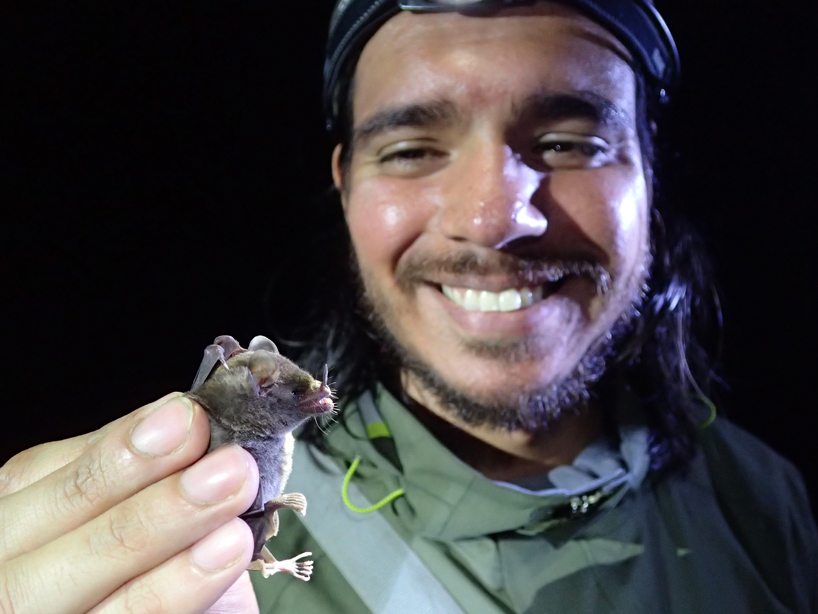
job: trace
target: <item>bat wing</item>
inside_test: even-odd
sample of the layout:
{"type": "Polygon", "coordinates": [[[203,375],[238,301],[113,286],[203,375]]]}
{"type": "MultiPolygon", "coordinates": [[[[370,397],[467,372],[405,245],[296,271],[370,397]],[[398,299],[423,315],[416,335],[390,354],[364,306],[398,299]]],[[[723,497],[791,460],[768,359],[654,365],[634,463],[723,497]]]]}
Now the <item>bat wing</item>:
{"type": "Polygon", "coordinates": [[[255,546],[253,561],[261,557],[261,550],[266,542],[270,524],[269,518],[265,512],[265,508],[262,499],[262,489],[260,484],[255,501],[248,510],[238,517],[244,520],[249,526],[253,534],[255,546]]]}
{"type": "Polygon", "coordinates": [[[214,368],[218,363],[222,363],[228,369],[224,354],[224,350],[220,345],[212,344],[205,348],[203,359],[195,377],[191,388],[191,392],[196,392],[204,383],[210,375],[214,368]]]}

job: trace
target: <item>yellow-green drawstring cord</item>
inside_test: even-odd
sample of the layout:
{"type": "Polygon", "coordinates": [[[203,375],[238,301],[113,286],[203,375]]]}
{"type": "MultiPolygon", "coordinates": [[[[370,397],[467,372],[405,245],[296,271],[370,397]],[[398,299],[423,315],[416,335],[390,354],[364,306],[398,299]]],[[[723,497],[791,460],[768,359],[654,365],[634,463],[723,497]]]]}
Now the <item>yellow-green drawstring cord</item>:
{"type": "Polygon", "coordinates": [[[711,425],[715,421],[717,414],[717,409],[713,401],[706,396],[702,394],[697,397],[706,405],[710,412],[709,417],[701,424],[697,428],[701,430],[705,429],[711,425]]]}
{"type": "Polygon", "coordinates": [[[404,494],[404,489],[399,489],[389,494],[380,501],[369,507],[358,507],[351,502],[348,495],[348,489],[351,479],[360,463],[361,457],[356,457],[345,476],[342,487],[342,497],[345,504],[348,508],[354,512],[364,514],[374,512],[404,494]]]}

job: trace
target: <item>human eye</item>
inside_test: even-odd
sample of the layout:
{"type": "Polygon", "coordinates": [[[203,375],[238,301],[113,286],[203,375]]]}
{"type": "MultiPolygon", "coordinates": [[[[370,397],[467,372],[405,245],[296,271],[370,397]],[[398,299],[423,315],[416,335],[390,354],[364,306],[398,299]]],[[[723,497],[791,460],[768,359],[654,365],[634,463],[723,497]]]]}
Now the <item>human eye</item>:
{"type": "Polygon", "coordinates": [[[419,176],[431,173],[440,168],[447,157],[446,153],[430,144],[414,142],[401,142],[385,148],[378,155],[378,164],[386,174],[410,177],[419,176]]]}
{"type": "Polygon", "coordinates": [[[557,170],[564,169],[586,169],[597,168],[606,164],[612,159],[613,149],[604,139],[595,136],[570,133],[547,133],[535,144],[534,152],[547,167],[557,170]]]}

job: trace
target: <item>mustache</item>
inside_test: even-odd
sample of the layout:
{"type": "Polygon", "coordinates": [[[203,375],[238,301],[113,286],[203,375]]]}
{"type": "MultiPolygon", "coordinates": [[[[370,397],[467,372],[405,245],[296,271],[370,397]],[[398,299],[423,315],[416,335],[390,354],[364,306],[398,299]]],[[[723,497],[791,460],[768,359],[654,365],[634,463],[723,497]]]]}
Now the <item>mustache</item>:
{"type": "Polygon", "coordinates": [[[547,257],[522,257],[502,252],[494,252],[490,254],[482,254],[471,251],[466,251],[437,257],[425,255],[411,256],[396,267],[396,280],[400,288],[405,291],[418,284],[426,282],[437,274],[441,273],[462,276],[483,276],[500,275],[512,278],[514,286],[531,286],[558,281],[568,276],[584,276],[593,281],[599,295],[605,295],[611,290],[613,279],[612,275],[600,262],[587,258],[558,259],[547,257]]]}

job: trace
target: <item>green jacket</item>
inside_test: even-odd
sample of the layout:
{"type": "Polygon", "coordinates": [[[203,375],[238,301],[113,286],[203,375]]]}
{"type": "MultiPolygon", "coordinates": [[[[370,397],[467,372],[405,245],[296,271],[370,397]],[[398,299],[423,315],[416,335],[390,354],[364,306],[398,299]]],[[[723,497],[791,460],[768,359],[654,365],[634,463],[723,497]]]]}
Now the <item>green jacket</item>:
{"type": "MultiPolygon", "coordinates": [[[[512,613],[751,613],[818,612],[818,535],[801,477],[793,466],[756,439],[720,417],[699,433],[700,450],[686,475],[673,475],[657,482],[645,476],[646,449],[638,436],[623,436],[618,466],[597,471],[610,473],[592,485],[607,484],[606,497],[586,514],[570,514],[570,497],[554,489],[537,492],[489,480],[460,461],[423,428],[410,412],[382,388],[375,401],[393,438],[400,469],[367,436],[366,426],[356,408],[347,408],[346,428],[336,423],[327,439],[344,472],[356,455],[363,459],[353,481],[371,503],[402,487],[406,494],[378,510],[400,537],[411,546],[466,613],[477,614],[489,610],[512,613]]],[[[370,611],[321,547],[292,512],[280,511],[281,532],[267,544],[279,560],[310,550],[316,566],[311,581],[305,583],[280,573],[264,580],[256,571],[251,574],[262,613],[366,613],[370,611]]],[[[363,554],[378,558],[378,551],[363,554]]]]}

